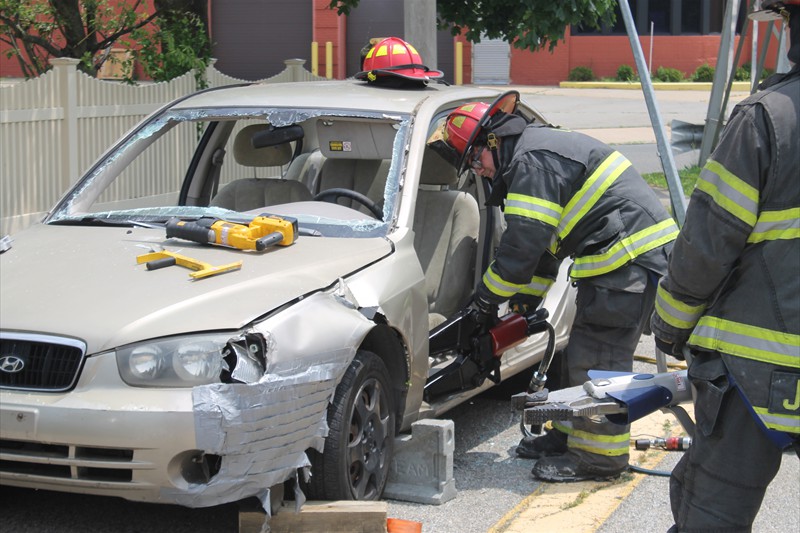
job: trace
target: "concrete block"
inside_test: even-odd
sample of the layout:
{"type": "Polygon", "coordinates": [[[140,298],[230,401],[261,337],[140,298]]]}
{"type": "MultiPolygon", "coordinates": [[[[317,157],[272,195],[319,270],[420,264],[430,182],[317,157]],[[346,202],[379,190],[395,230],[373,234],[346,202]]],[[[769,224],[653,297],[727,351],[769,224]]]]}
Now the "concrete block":
{"type": "Polygon", "coordinates": [[[454,432],[454,424],[452,420],[443,420],[434,419],[418,421],[411,425],[411,435],[402,435],[395,440],[395,448],[388,479],[384,494],[385,498],[421,503],[439,505],[456,497],[456,491],[453,470],[454,432]]]}

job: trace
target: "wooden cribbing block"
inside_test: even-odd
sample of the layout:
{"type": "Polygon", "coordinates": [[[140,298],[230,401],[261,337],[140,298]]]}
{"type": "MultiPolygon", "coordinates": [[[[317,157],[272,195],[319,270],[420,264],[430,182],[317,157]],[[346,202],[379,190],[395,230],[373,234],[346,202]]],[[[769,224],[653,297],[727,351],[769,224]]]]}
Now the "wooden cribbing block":
{"type": "MultiPolygon", "coordinates": [[[[270,533],[387,533],[387,503],[383,501],[307,501],[302,507],[300,512],[296,513],[293,501],[285,503],[269,521],[270,533]]],[[[239,512],[239,533],[261,533],[267,514],[262,512],[239,512]]]]}

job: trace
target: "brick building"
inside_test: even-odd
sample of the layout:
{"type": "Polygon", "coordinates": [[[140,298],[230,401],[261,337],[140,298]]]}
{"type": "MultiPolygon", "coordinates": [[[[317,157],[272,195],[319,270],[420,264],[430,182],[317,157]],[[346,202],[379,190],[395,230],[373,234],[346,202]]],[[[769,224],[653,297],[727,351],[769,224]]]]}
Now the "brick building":
{"type": "MultiPolygon", "coordinates": [[[[360,69],[360,50],[371,37],[404,36],[404,6],[408,3],[402,0],[363,0],[346,18],[327,8],[330,0],[209,0],[211,34],[218,69],[232,76],[247,80],[262,79],[283,70],[285,58],[307,59],[306,68],[311,68],[312,41],[319,45],[319,73],[323,76],[328,68],[325,47],[330,42],[331,72],[336,79],[351,76],[360,69]]],[[[590,67],[597,77],[613,77],[621,65],[635,65],[622,17],[618,15],[615,25],[598,31],[577,27],[568,28],[564,38],[552,53],[548,51],[531,52],[516,49],[501,41],[484,40],[474,45],[443,30],[437,32],[437,68],[443,70],[447,81],[454,82],[456,42],[463,43],[463,83],[554,85],[567,79],[570,71],[577,66],[590,67]]],[[[703,64],[716,65],[727,0],[629,0],[643,50],[652,70],[661,66],[675,68],[689,75],[703,64]]],[[[19,66],[0,53],[0,76],[9,77],[19,76],[19,66]]],[[[748,27],[739,64],[752,63],[752,25],[748,27]]],[[[745,15],[748,0],[741,0],[735,43],[748,20],[745,15]]],[[[774,68],[777,45],[773,37],[767,65],[774,68]]],[[[760,23],[759,42],[763,42],[767,31],[767,23],[760,23]]]]}

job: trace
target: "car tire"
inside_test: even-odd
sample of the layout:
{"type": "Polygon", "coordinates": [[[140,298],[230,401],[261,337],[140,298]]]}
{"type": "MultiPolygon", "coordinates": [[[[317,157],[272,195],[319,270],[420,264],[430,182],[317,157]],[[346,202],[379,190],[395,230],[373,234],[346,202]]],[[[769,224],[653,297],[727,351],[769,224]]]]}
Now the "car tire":
{"type": "Polygon", "coordinates": [[[396,414],[388,371],[382,360],[372,352],[359,350],[350,364],[336,390],[333,402],[329,405],[327,418],[329,431],[323,452],[309,451],[311,462],[311,477],[304,487],[307,498],[315,500],[376,500],[380,499],[388,477],[395,435],[396,414]]]}

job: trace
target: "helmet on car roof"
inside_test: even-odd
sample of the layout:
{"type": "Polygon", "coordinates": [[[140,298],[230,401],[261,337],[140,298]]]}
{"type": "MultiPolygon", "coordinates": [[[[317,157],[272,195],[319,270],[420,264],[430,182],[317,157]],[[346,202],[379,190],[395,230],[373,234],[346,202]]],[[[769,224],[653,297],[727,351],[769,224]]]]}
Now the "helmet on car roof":
{"type": "Polygon", "coordinates": [[[431,79],[437,79],[443,77],[443,72],[435,69],[430,69],[422,63],[421,57],[417,51],[412,45],[397,37],[389,37],[378,42],[367,51],[363,61],[362,71],[355,74],[355,78],[370,83],[380,83],[388,81],[397,81],[398,78],[426,84],[431,79]]]}
{"type": "Polygon", "coordinates": [[[755,0],[753,7],[753,11],[750,15],[751,19],[759,21],[785,19],[788,23],[788,15],[787,8],[793,6],[800,9],[800,0],[755,0]]]}

